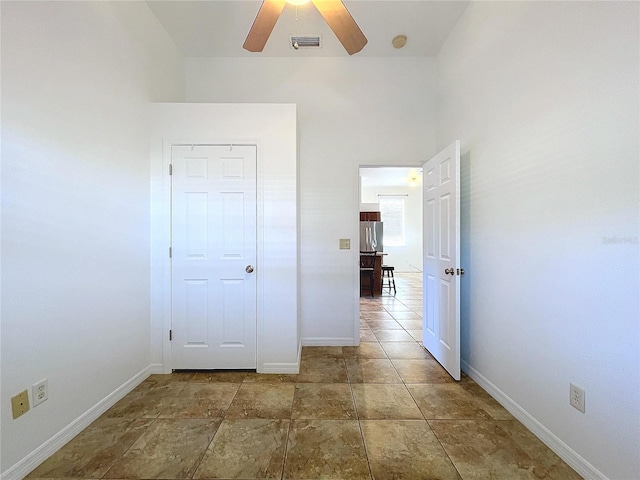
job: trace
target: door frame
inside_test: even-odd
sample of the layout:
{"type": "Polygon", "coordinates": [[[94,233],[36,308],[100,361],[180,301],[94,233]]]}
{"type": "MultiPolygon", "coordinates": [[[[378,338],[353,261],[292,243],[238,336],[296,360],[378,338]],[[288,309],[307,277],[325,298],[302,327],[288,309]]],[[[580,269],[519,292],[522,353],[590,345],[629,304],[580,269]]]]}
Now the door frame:
{"type": "Polygon", "coordinates": [[[422,164],[417,165],[413,164],[371,164],[363,163],[355,165],[355,213],[356,211],[353,230],[352,253],[353,277],[354,281],[353,288],[354,295],[353,300],[354,304],[353,333],[356,345],[360,344],[360,285],[359,280],[360,276],[359,267],[359,235],[360,229],[359,215],[362,192],[361,193],[360,168],[403,168],[422,169],[422,164]],[[354,248],[358,244],[358,249],[354,248]]]}
{"type": "MultiPolygon", "coordinates": [[[[152,258],[151,276],[156,273],[162,276],[162,327],[162,363],[156,367],[159,371],[154,371],[154,365],[151,366],[155,373],[171,373],[173,365],[172,356],[172,345],[169,336],[169,332],[172,328],[172,261],[169,257],[169,251],[172,241],[171,233],[172,223],[172,178],[169,172],[172,156],[172,146],[208,145],[217,146],[255,146],[256,150],[256,266],[263,264],[264,254],[264,180],[260,141],[243,139],[207,139],[195,138],[163,139],[162,152],[162,231],[151,232],[151,241],[161,244],[163,249],[166,253],[164,262],[160,265],[155,265],[152,258]]],[[[258,368],[263,364],[262,357],[262,344],[261,340],[264,327],[264,307],[263,282],[264,272],[262,268],[256,268],[256,361],[258,368]]]]}

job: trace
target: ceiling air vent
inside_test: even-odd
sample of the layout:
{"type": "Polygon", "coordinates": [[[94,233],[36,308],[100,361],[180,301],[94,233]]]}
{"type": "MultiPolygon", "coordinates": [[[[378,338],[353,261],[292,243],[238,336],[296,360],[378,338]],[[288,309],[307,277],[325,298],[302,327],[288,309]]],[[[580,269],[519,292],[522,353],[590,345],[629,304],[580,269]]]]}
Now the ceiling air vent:
{"type": "Polygon", "coordinates": [[[306,48],[321,48],[321,39],[320,35],[306,35],[304,36],[290,36],[290,47],[295,49],[306,48]]]}

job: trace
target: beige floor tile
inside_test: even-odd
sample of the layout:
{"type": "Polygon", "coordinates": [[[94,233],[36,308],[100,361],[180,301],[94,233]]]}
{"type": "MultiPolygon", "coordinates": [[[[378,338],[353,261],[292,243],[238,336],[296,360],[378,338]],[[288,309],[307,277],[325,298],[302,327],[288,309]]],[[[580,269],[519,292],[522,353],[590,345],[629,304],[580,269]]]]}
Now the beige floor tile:
{"type": "Polygon", "coordinates": [[[195,372],[189,371],[178,371],[167,374],[152,374],[144,381],[147,382],[154,383],[157,385],[165,384],[175,382],[187,382],[191,380],[195,372]]]}
{"type": "Polygon", "coordinates": [[[490,416],[483,410],[474,397],[458,384],[450,383],[444,384],[421,384],[406,385],[409,391],[426,419],[490,419],[490,416]]]}
{"type": "Polygon", "coordinates": [[[464,377],[460,384],[460,386],[466,390],[475,400],[477,404],[495,420],[513,420],[514,418],[509,412],[492,397],[479,385],[466,376],[466,382],[464,377]]]}
{"type": "Polygon", "coordinates": [[[501,429],[507,432],[513,441],[533,458],[537,466],[536,473],[543,469],[551,480],[580,480],[582,477],[578,474],[549,448],[544,444],[518,420],[513,419],[511,420],[497,422],[501,429]]]}
{"type": "Polygon", "coordinates": [[[410,311],[418,315],[419,316],[421,321],[423,320],[423,307],[422,302],[406,302],[407,307],[411,310],[410,311]]]}
{"type": "Polygon", "coordinates": [[[423,337],[422,334],[422,329],[418,329],[420,330],[407,330],[407,333],[417,342],[422,342],[423,337]]]}
{"type": "Polygon", "coordinates": [[[216,370],[212,371],[208,371],[196,372],[191,379],[190,382],[203,383],[242,383],[251,372],[241,370],[231,371],[216,370]]]}
{"type": "Polygon", "coordinates": [[[365,358],[388,358],[387,355],[378,342],[363,342],[357,347],[343,347],[343,351],[345,358],[354,358],[358,357],[365,358]]]}
{"type": "Polygon", "coordinates": [[[415,480],[426,479],[457,480],[461,478],[432,431],[425,420],[416,420],[400,421],[378,420],[362,420],[361,426],[373,478],[382,480],[389,479],[415,480]]]}
{"type": "Polygon", "coordinates": [[[319,357],[332,358],[343,358],[342,347],[338,346],[327,346],[323,347],[303,347],[301,356],[304,358],[315,358],[319,357]]]}
{"type": "Polygon", "coordinates": [[[401,384],[402,381],[390,360],[386,359],[350,358],[346,360],[350,384],[358,383],[401,384]]]}
{"type": "Polygon", "coordinates": [[[189,384],[186,382],[165,382],[157,384],[153,382],[144,382],[118,402],[104,414],[109,417],[134,418],[154,418],[158,417],[172,399],[180,395],[180,392],[189,384]]]}
{"type": "Polygon", "coordinates": [[[296,385],[293,403],[292,418],[297,419],[356,419],[356,414],[350,387],[348,384],[316,383],[301,383],[296,385]]]}
{"type": "Polygon", "coordinates": [[[180,392],[179,394],[166,400],[166,405],[160,413],[159,418],[222,418],[225,414],[240,387],[240,383],[188,383],[180,392]]]}
{"type": "Polygon", "coordinates": [[[423,347],[414,341],[409,342],[382,342],[380,343],[390,359],[426,359],[433,360],[433,358],[429,352],[423,347]]]}
{"type": "Polygon", "coordinates": [[[512,440],[508,433],[501,429],[497,421],[487,420],[428,420],[429,424],[463,479],[491,480],[533,480],[545,478],[545,472],[539,469],[531,457],[512,440]]]}
{"type": "Polygon", "coordinates": [[[287,436],[290,420],[245,419],[225,419],[218,429],[212,442],[208,448],[193,478],[197,479],[212,478],[239,479],[280,479],[282,474],[287,436]]]}
{"type": "MultiPolygon", "coordinates": [[[[382,305],[378,303],[374,305],[375,304],[364,304],[361,299],[360,309],[361,315],[365,315],[388,314],[382,305]]],[[[375,301],[374,299],[370,301],[375,301]]]]}
{"type": "Polygon", "coordinates": [[[148,419],[133,419],[101,417],[84,430],[66,445],[29,474],[29,478],[51,478],[74,477],[99,478],[106,473],[112,463],[123,455],[127,450],[146,430],[154,420],[148,419]]]}
{"type": "Polygon", "coordinates": [[[394,301],[396,302],[390,302],[384,305],[386,310],[393,316],[397,313],[402,312],[411,312],[411,309],[399,301],[394,301]]]}
{"type": "Polygon", "coordinates": [[[247,374],[245,378],[243,383],[266,383],[270,384],[279,383],[296,383],[298,380],[298,374],[260,374],[253,372],[247,374]]]}
{"type": "Polygon", "coordinates": [[[400,299],[401,292],[400,295],[396,294],[397,295],[384,295],[380,297],[379,296],[379,301],[382,306],[383,306],[385,310],[390,311],[389,307],[391,306],[398,305],[404,305],[400,299]]]}
{"type": "Polygon", "coordinates": [[[420,360],[412,359],[408,360],[402,359],[391,359],[403,381],[408,384],[418,383],[422,384],[429,383],[452,383],[456,382],[436,360],[420,360]]]}
{"type": "Polygon", "coordinates": [[[364,329],[360,328],[360,342],[377,342],[377,339],[374,334],[372,330],[368,328],[364,329]]]}
{"type": "Polygon", "coordinates": [[[403,328],[399,323],[394,320],[376,320],[374,321],[368,321],[369,328],[374,331],[385,330],[402,330],[403,328]]]}
{"type": "Polygon", "coordinates": [[[155,419],[143,434],[120,459],[116,461],[103,478],[118,479],[140,478],[145,479],[175,479],[190,478],[194,473],[199,462],[213,438],[222,419],[155,419]]]}
{"type": "Polygon", "coordinates": [[[367,480],[371,478],[369,472],[364,446],[358,421],[354,420],[293,420],[288,440],[283,479],[334,479],[367,480]]]}
{"type": "Polygon", "coordinates": [[[408,333],[404,330],[374,330],[374,333],[377,339],[381,342],[410,342],[414,341],[413,337],[408,333]]]}
{"type": "Polygon", "coordinates": [[[423,324],[422,320],[403,320],[401,319],[396,321],[406,330],[421,330],[422,328],[422,324],[423,324]]]}
{"type": "Polygon", "coordinates": [[[404,385],[390,384],[355,384],[352,388],[356,404],[356,408],[359,419],[369,419],[373,420],[382,419],[386,420],[390,419],[405,420],[418,419],[422,420],[424,418],[421,413],[415,402],[404,385]]]}
{"type": "Polygon", "coordinates": [[[366,317],[367,321],[394,321],[394,320],[390,313],[389,313],[380,306],[381,310],[377,311],[370,311],[366,312],[366,317]]]}
{"type": "Polygon", "coordinates": [[[301,362],[300,371],[298,378],[298,382],[303,383],[347,383],[347,377],[346,366],[343,358],[333,358],[318,357],[314,358],[303,358],[301,362]]]}
{"type": "Polygon", "coordinates": [[[268,384],[264,383],[249,383],[245,382],[240,387],[228,410],[225,418],[252,418],[275,419],[287,419],[291,417],[291,411],[295,386],[291,383],[268,384]]]}
{"type": "MultiPolygon", "coordinates": [[[[396,321],[401,322],[420,322],[422,325],[422,317],[413,311],[393,311],[392,315],[396,321]]],[[[406,308],[411,308],[409,307],[405,304],[406,308]]]]}
{"type": "Polygon", "coordinates": [[[421,293],[419,297],[411,296],[407,298],[408,299],[403,300],[403,304],[410,308],[413,312],[418,314],[418,315],[422,316],[422,311],[423,303],[421,297],[421,293]]]}

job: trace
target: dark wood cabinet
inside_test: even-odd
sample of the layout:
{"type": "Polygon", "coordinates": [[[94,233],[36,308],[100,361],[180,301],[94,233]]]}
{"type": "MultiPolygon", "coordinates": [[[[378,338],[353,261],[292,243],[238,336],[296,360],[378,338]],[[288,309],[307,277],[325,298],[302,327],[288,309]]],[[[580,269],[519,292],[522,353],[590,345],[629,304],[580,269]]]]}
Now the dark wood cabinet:
{"type": "Polygon", "coordinates": [[[360,212],[360,221],[381,221],[381,212],[377,211],[379,212],[360,212]]]}
{"type": "MultiPolygon", "coordinates": [[[[378,254],[375,259],[374,270],[374,295],[382,295],[382,254],[378,254]]],[[[364,290],[361,283],[360,290],[360,296],[370,296],[370,289],[366,284],[364,290]]]]}

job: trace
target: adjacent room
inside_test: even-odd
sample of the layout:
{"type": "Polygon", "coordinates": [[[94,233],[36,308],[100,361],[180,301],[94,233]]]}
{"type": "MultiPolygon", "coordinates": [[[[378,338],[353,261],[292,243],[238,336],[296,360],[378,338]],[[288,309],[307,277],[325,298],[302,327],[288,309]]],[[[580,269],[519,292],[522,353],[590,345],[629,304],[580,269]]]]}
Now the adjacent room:
{"type": "MultiPolygon", "coordinates": [[[[453,142],[459,141],[460,167],[460,304],[460,365],[463,385],[527,428],[509,433],[540,441],[583,478],[622,480],[640,479],[640,4],[636,1],[543,2],[343,0],[365,38],[347,40],[330,28],[320,12],[329,3],[318,0],[299,6],[282,3],[261,52],[242,47],[263,4],[260,0],[234,1],[0,1],[1,184],[0,261],[1,310],[0,479],[22,479],[106,412],[150,386],[173,389],[166,380],[176,364],[172,354],[171,159],[223,144],[226,159],[251,144],[256,190],[254,263],[243,262],[242,271],[256,279],[251,309],[256,312],[249,371],[239,374],[259,395],[264,375],[302,375],[310,357],[345,369],[334,391],[357,403],[366,397],[367,380],[354,381],[353,366],[360,344],[379,343],[402,385],[403,399],[435,394],[411,385],[391,352],[399,351],[376,330],[384,321],[407,333],[408,351],[423,353],[417,332],[422,312],[422,252],[394,252],[391,242],[387,256],[398,272],[398,291],[373,295],[373,304],[361,297],[358,264],[360,190],[370,199],[402,197],[408,210],[415,186],[362,188],[362,169],[404,168],[409,178],[453,142]],[[575,409],[575,387],[585,404],[575,409]]],[[[372,457],[353,478],[377,478],[373,448],[368,442],[381,426],[355,408],[349,429],[372,457]]],[[[444,435],[415,406],[425,434],[438,436],[442,448],[455,461],[444,435]]],[[[475,466],[453,463],[447,474],[472,479],[475,466]]],[[[148,419],[134,419],[122,428],[129,436],[152,425],[148,419]]],[[[278,434],[291,444],[299,433],[278,423],[278,434]]],[[[461,418],[479,432],[493,419],[461,418]]],[[[311,397],[333,396],[319,386],[304,391],[311,397]]],[[[563,470],[547,469],[545,478],[561,480],[563,470]]],[[[284,478],[297,478],[284,462],[284,478]]],[[[294,396],[292,385],[274,387],[294,396]]],[[[533,470],[521,470],[522,478],[533,478],[533,470]]]]}

